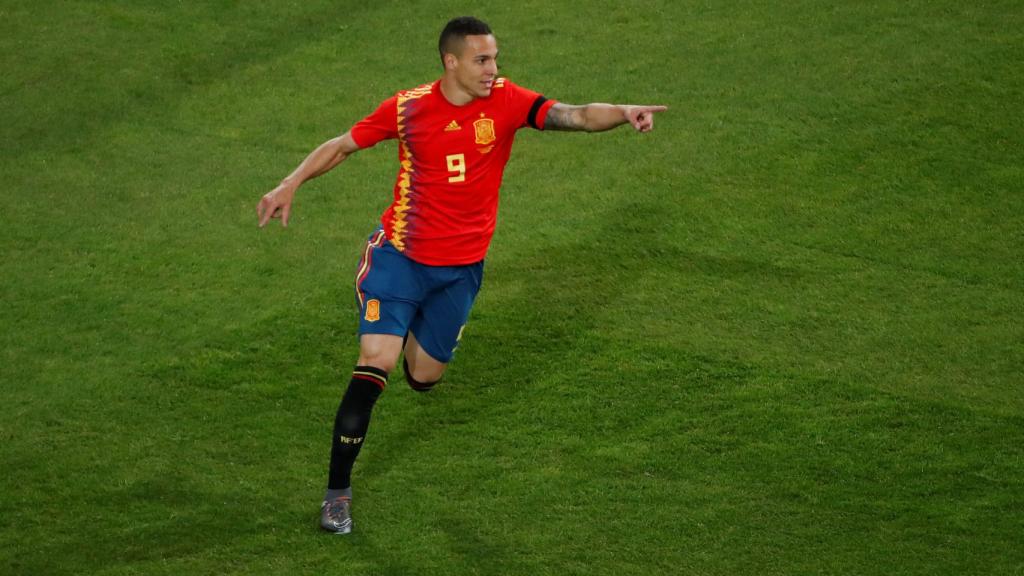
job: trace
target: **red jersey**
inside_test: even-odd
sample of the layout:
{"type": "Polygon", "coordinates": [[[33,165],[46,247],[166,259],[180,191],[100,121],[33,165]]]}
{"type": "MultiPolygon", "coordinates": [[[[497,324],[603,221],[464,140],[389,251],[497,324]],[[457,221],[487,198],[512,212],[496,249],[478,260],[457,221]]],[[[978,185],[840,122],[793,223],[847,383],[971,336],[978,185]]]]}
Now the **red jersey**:
{"type": "Polygon", "coordinates": [[[516,131],[526,126],[542,129],[547,110],[556,102],[499,77],[494,83],[490,95],[461,106],[452,105],[442,94],[439,81],[400,92],[384,101],[375,111],[352,127],[350,135],[360,148],[370,147],[385,139],[399,139],[399,169],[394,190],[394,200],[382,216],[383,229],[392,245],[414,261],[429,265],[463,265],[478,262],[484,258],[495,229],[500,185],[516,131]]]}

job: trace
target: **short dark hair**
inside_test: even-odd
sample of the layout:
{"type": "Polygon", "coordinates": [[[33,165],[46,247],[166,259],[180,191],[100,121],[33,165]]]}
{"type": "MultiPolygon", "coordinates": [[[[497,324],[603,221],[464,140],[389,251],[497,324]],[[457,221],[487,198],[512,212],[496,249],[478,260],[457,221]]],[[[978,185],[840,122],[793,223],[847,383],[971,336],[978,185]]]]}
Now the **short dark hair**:
{"type": "Polygon", "coordinates": [[[472,16],[462,16],[450,20],[442,31],[438,43],[438,47],[442,64],[444,63],[444,55],[447,53],[455,53],[457,44],[461,43],[467,35],[490,35],[492,32],[488,24],[472,16]]]}

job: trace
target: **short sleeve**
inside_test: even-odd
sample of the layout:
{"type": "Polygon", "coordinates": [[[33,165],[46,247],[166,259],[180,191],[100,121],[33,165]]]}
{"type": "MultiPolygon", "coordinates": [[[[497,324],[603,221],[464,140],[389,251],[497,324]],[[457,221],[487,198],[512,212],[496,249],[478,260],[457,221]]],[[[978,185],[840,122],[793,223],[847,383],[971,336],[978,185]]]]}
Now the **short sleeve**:
{"type": "Polygon", "coordinates": [[[354,125],[350,131],[350,135],[360,148],[368,148],[383,140],[397,138],[397,98],[393,96],[383,101],[375,111],[354,125]]]}
{"type": "Polygon", "coordinates": [[[534,91],[517,85],[506,80],[506,86],[509,92],[513,107],[520,119],[519,127],[529,126],[539,130],[543,130],[545,118],[548,111],[557,101],[549,99],[534,91]]]}

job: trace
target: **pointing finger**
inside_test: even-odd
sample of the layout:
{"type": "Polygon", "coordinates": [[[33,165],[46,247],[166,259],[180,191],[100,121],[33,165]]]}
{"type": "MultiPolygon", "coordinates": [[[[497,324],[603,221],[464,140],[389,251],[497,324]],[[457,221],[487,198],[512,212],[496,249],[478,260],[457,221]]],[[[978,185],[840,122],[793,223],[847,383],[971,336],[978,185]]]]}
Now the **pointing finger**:
{"type": "Polygon", "coordinates": [[[271,218],[275,212],[276,208],[268,205],[270,201],[261,201],[261,205],[262,213],[260,218],[259,227],[264,227],[271,218]]]}
{"type": "Polygon", "coordinates": [[[265,208],[264,199],[261,199],[257,206],[258,224],[259,227],[263,227],[265,223],[265,219],[264,216],[265,212],[265,208]]]}

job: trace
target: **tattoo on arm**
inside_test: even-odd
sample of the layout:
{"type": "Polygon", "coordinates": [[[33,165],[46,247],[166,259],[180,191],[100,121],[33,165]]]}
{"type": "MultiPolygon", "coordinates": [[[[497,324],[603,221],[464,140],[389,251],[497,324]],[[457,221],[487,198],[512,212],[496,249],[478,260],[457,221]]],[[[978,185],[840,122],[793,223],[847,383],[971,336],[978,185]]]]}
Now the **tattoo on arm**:
{"type": "Polygon", "coordinates": [[[547,112],[544,125],[544,129],[571,131],[585,130],[585,110],[586,106],[577,106],[560,103],[556,103],[547,112]]]}

